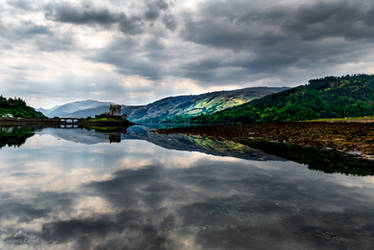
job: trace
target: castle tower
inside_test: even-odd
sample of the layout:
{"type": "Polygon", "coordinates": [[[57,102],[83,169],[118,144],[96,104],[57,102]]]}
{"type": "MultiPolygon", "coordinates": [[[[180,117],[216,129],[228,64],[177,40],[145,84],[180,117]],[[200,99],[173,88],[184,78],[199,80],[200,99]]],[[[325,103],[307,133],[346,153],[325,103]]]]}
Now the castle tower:
{"type": "Polygon", "coordinates": [[[119,116],[117,117],[121,116],[121,105],[110,105],[109,115],[112,116],[119,116]]]}

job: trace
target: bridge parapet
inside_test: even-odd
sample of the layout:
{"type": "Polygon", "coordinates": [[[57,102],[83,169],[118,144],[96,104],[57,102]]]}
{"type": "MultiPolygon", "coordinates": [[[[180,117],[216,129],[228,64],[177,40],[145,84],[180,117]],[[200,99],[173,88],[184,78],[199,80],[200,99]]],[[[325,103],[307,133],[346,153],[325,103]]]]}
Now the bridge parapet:
{"type": "Polygon", "coordinates": [[[59,118],[59,121],[62,123],[75,124],[77,123],[82,119],[78,118],[73,118],[65,117],[63,118],[59,118]]]}

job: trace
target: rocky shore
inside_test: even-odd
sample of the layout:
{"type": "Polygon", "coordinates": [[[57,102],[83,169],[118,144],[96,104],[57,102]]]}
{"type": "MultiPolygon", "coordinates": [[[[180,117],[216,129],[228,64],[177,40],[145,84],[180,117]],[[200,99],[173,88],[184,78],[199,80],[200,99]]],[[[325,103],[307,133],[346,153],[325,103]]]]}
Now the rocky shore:
{"type": "Polygon", "coordinates": [[[207,126],[180,128],[157,130],[158,133],[177,133],[202,136],[212,136],[218,139],[227,139],[243,143],[254,142],[265,142],[284,143],[307,147],[314,147],[319,149],[340,151],[366,159],[374,160],[374,123],[346,122],[285,122],[283,123],[255,123],[242,125],[222,126],[207,126]]]}

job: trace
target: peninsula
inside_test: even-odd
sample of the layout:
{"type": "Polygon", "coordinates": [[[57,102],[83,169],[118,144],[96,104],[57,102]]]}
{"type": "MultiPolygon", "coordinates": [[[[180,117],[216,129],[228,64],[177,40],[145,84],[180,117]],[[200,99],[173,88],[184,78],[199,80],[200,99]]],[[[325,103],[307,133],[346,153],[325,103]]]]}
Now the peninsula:
{"type": "Polygon", "coordinates": [[[84,119],[72,117],[61,117],[48,118],[25,103],[22,99],[13,99],[11,98],[7,99],[0,96],[0,126],[37,126],[66,127],[66,128],[78,126],[79,127],[127,127],[134,124],[127,119],[127,114],[122,114],[120,105],[110,105],[109,112],[106,112],[100,115],[97,115],[93,118],[89,117],[84,119]]]}

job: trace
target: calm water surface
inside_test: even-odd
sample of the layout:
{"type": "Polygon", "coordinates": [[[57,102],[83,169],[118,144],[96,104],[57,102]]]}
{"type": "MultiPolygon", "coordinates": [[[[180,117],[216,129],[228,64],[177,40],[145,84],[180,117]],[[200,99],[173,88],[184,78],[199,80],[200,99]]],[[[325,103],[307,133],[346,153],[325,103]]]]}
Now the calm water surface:
{"type": "Polygon", "coordinates": [[[368,176],[363,177],[340,174],[329,174],[308,169],[306,165],[293,162],[232,142],[219,142],[211,139],[176,135],[159,135],[141,127],[130,127],[126,133],[106,133],[77,129],[44,129],[40,130],[2,129],[2,133],[9,136],[2,139],[0,154],[0,249],[202,249],[374,249],[374,177],[368,176]]]}

